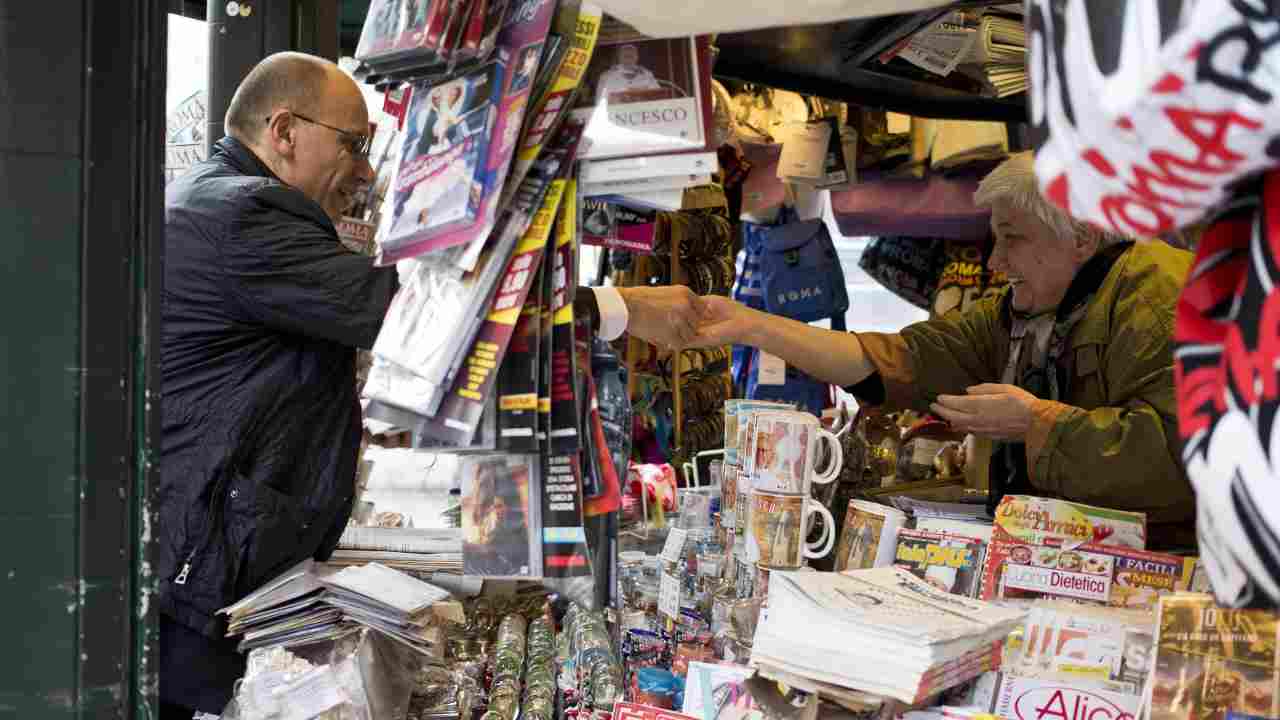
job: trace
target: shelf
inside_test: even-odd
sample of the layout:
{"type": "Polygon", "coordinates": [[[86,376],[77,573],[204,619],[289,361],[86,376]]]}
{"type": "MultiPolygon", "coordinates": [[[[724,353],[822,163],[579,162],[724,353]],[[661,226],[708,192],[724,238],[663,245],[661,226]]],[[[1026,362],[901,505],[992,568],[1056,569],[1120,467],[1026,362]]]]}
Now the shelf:
{"type": "Polygon", "coordinates": [[[877,56],[893,45],[951,10],[984,6],[991,2],[959,2],[937,10],[848,21],[825,25],[779,28],[719,35],[716,42],[720,51],[713,72],[718,76],[921,117],[1016,122],[1026,122],[1025,96],[995,99],[944,86],[944,81],[933,82],[895,73],[895,63],[881,64],[877,56]]]}

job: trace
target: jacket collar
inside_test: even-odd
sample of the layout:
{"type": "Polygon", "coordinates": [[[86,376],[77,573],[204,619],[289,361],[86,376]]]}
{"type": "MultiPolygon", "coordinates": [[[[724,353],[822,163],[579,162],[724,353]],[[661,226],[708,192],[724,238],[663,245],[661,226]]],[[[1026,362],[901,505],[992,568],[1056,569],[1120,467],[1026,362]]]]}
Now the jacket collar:
{"type": "MultiPolygon", "coordinates": [[[[1080,303],[1086,302],[1102,288],[1114,267],[1136,243],[1130,242],[1120,242],[1109,246],[1099,251],[1078,270],[1055,314],[1055,322],[1061,321],[1077,308],[1080,303]]],[[[1110,322],[1109,311],[1103,304],[1093,303],[1071,333],[1070,343],[1073,348],[1091,344],[1105,344],[1110,336],[1110,322]]],[[[1003,300],[1003,320],[1006,328],[1012,327],[1012,293],[1006,290],[1003,300]]]]}
{"type": "Polygon", "coordinates": [[[230,136],[225,136],[214,144],[214,156],[222,155],[239,172],[247,176],[264,177],[282,182],[254,152],[246,145],[240,141],[230,136]]]}

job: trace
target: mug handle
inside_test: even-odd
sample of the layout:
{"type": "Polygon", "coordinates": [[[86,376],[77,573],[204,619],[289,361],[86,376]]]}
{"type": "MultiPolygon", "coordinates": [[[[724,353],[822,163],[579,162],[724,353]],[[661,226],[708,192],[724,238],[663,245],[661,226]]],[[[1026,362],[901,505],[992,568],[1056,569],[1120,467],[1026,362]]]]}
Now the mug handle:
{"type": "Polygon", "coordinates": [[[817,428],[816,436],[819,441],[828,445],[828,455],[831,459],[828,467],[824,470],[818,470],[815,466],[812,480],[814,484],[825,485],[835,480],[839,475],[843,467],[842,448],[840,440],[837,436],[823,428],[817,428]]]}
{"type": "MultiPolygon", "coordinates": [[[[824,520],[824,537],[812,546],[807,543],[804,544],[804,557],[811,559],[821,559],[831,552],[834,545],[835,534],[833,517],[829,510],[823,505],[809,498],[805,498],[805,516],[807,517],[814,513],[820,514],[824,520]],[[821,550],[814,550],[815,547],[821,547],[821,550]]],[[[802,528],[806,535],[810,524],[805,521],[802,528]]]]}

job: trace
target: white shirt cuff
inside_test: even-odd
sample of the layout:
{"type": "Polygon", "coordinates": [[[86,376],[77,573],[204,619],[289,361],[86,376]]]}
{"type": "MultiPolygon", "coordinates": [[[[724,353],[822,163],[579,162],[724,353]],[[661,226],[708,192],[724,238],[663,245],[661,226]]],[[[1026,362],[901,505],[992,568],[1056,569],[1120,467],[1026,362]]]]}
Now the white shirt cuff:
{"type": "Polygon", "coordinates": [[[605,341],[612,341],[618,338],[626,331],[629,320],[629,312],[625,303],[617,289],[613,287],[602,286],[589,288],[594,292],[600,317],[598,336],[605,341]]]}

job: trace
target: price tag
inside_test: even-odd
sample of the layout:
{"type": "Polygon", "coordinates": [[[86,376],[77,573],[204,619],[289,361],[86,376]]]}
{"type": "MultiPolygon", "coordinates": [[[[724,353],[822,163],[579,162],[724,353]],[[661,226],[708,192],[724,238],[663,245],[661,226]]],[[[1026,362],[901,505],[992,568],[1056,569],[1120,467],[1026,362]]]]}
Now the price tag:
{"type": "Polygon", "coordinates": [[[669,532],[663,549],[661,553],[662,560],[666,562],[678,562],[683,559],[683,553],[687,537],[687,530],[678,528],[672,528],[669,532]]]}
{"type": "Polygon", "coordinates": [[[679,617],[680,599],[680,580],[674,575],[664,572],[661,579],[658,606],[659,612],[673,619],[679,617]]]}
{"type": "Polygon", "coordinates": [[[786,362],[779,357],[760,351],[759,355],[760,359],[758,374],[758,385],[786,385],[786,362]]]}

